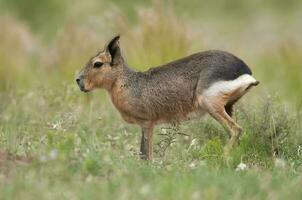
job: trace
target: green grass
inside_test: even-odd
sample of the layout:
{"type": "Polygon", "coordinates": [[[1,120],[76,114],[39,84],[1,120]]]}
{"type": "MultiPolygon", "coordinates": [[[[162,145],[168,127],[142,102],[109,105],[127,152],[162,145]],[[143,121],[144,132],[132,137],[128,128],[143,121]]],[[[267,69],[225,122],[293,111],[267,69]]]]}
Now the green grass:
{"type": "Polygon", "coordinates": [[[283,198],[300,199],[302,194],[299,188],[301,183],[300,170],[301,163],[300,146],[302,142],[300,120],[302,115],[301,111],[293,113],[286,109],[275,99],[261,99],[255,107],[246,100],[237,106],[236,117],[244,129],[239,145],[232,150],[230,157],[230,164],[226,164],[223,155],[223,148],[227,140],[227,134],[220,125],[211,119],[198,120],[186,123],[170,128],[166,126],[158,127],[155,132],[155,158],[153,163],[141,161],[138,155],[140,135],[140,128],[124,123],[107,99],[98,93],[86,95],[80,93],[74,84],[62,84],[60,88],[55,89],[47,88],[35,88],[33,93],[18,94],[9,92],[1,95],[1,118],[0,143],[1,149],[19,156],[6,159],[0,157],[0,199],[55,199],[101,199],[198,199],[202,198],[213,199],[224,199],[283,198]],[[236,166],[242,162],[249,167],[243,171],[236,171],[236,166]],[[21,157],[31,157],[29,162],[20,160],[21,157]],[[282,165],[275,164],[276,159],[282,160],[282,165]],[[162,143],[167,137],[171,142],[162,143]],[[286,187],[292,188],[290,193],[286,187]]]}
{"type": "Polygon", "coordinates": [[[137,4],[138,8],[126,1],[116,0],[112,3],[91,0],[85,3],[76,2],[70,6],[69,0],[48,2],[44,0],[50,7],[55,8],[55,16],[51,19],[46,7],[35,1],[30,1],[21,6],[17,1],[2,1],[0,19],[0,52],[0,199],[272,199],[301,199],[302,131],[302,76],[301,61],[302,43],[297,33],[300,21],[296,19],[301,2],[293,0],[285,7],[280,0],[276,5],[272,0],[262,4],[224,1],[214,2],[194,1],[187,2],[175,1],[163,4],[156,1],[137,4]],[[156,128],[154,134],[154,161],[150,163],[139,159],[139,145],[141,133],[139,127],[125,123],[114,108],[104,91],[99,90],[88,94],[81,93],[74,82],[74,75],[98,49],[102,48],[106,41],[116,33],[120,33],[123,52],[129,65],[138,70],[143,70],[181,57],[197,51],[216,48],[230,51],[246,61],[261,84],[250,91],[236,106],[235,118],[244,130],[239,143],[231,152],[226,162],[223,149],[228,139],[226,131],[216,122],[208,117],[176,125],[163,125],[156,128]],[[247,165],[246,170],[237,170],[239,163],[247,165]],[[49,19],[49,24],[41,23],[44,19],[49,19]]]}

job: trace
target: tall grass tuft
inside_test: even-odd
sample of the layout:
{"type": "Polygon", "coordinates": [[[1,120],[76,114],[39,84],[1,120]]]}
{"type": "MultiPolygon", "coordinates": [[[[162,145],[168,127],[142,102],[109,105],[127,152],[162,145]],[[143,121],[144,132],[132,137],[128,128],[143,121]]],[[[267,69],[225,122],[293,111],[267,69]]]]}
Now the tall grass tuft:
{"type": "MultiPolygon", "coordinates": [[[[149,67],[159,65],[187,55],[192,51],[192,46],[194,38],[194,35],[189,26],[185,22],[185,21],[178,17],[173,10],[173,7],[169,4],[167,5],[158,1],[154,7],[147,9],[142,7],[137,9],[137,15],[138,17],[137,22],[134,26],[129,23],[125,17],[121,14],[116,17],[116,26],[115,28],[118,33],[122,34],[122,45],[128,61],[133,66],[138,69],[145,69],[149,67]]],[[[199,41],[201,47],[202,41],[199,41]]]]}
{"type": "Polygon", "coordinates": [[[34,62],[35,58],[38,48],[38,42],[34,36],[31,32],[27,25],[19,21],[14,18],[7,16],[0,16],[0,36],[1,40],[0,47],[0,90],[7,88],[15,87],[16,83],[24,82],[26,80],[25,76],[33,69],[32,65],[34,62]]]}
{"type": "Polygon", "coordinates": [[[102,49],[105,42],[101,34],[98,34],[95,29],[88,25],[80,25],[73,23],[68,24],[60,31],[55,39],[54,45],[50,48],[50,52],[45,52],[45,56],[44,60],[52,70],[54,72],[62,78],[73,79],[75,74],[75,71],[81,69],[86,63],[91,56],[95,55],[98,51],[102,49]],[[48,62],[50,57],[52,62],[48,62]]]}

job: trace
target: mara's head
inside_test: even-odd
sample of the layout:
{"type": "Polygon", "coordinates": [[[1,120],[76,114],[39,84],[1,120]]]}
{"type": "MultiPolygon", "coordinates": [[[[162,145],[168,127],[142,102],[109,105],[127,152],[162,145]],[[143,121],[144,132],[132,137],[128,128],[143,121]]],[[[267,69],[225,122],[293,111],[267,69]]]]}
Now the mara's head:
{"type": "Polygon", "coordinates": [[[116,79],[121,70],[124,63],[119,45],[119,36],[116,36],[108,42],[105,46],[103,51],[101,51],[91,58],[77,76],[76,81],[80,89],[84,92],[88,92],[96,88],[110,88],[116,79]]]}

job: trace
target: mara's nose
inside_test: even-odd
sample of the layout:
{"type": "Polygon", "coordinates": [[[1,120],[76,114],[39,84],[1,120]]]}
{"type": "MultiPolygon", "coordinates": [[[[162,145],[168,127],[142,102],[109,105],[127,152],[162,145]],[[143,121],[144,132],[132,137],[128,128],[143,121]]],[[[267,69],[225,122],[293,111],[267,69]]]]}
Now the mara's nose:
{"type": "Polygon", "coordinates": [[[76,78],[76,81],[78,85],[80,85],[80,81],[81,79],[80,78],[76,78]]]}
{"type": "Polygon", "coordinates": [[[83,78],[80,76],[76,78],[76,81],[81,91],[86,92],[87,92],[84,85],[83,78]]]}

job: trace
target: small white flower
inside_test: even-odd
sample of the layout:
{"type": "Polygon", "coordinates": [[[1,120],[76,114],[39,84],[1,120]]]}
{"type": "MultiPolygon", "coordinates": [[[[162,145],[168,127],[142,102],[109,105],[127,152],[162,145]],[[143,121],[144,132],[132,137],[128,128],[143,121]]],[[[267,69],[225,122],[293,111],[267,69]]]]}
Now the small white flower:
{"type": "Polygon", "coordinates": [[[58,131],[61,130],[62,130],[62,121],[59,121],[55,122],[51,124],[51,128],[58,131]]]}
{"type": "Polygon", "coordinates": [[[280,158],[276,158],[274,162],[275,166],[275,167],[284,168],[286,165],[286,161],[284,159],[280,158]]]}
{"type": "Polygon", "coordinates": [[[198,140],[196,138],[192,140],[190,146],[194,146],[197,145],[198,140]]]}
{"type": "Polygon", "coordinates": [[[243,171],[247,169],[247,165],[241,162],[239,162],[241,163],[237,166],[235,171],[243,171]]]}
{"type": "Polygon", "coordinates": [[[58,150],[56,149],[52,149],[49,154],[49,156],[51,160],[55,160],[56,159],[58,154],[58,150]]]}
{"type": "Polygon", "coordinates": [[[196,168],[196,163],[195,162],[191,162],[189,165],[190,168],[192,169],[196,168]]]}
{"type": "Polygon", "coordinates": [[[198,140],[196,138],[192,140],[187,150],[188,152],[192,147],[196,147],[198,144],[198,140]]]}

